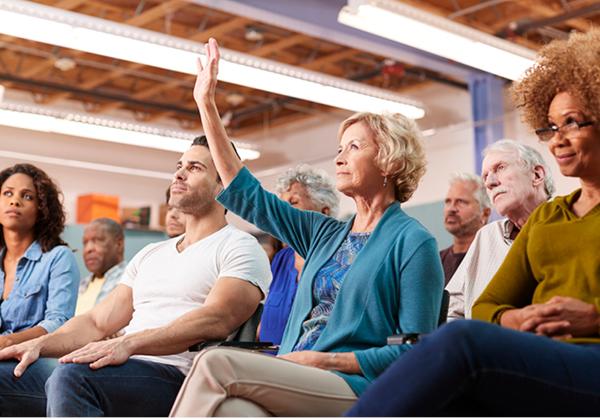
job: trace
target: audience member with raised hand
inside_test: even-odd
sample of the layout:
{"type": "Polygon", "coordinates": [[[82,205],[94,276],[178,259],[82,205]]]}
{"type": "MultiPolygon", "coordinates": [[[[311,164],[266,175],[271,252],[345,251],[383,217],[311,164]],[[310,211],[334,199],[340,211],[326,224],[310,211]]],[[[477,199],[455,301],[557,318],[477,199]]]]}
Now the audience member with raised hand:
{"type": "MultiPolygon", "coordinates": [[[[51,333],[73,316],[77,299],[77,291],[80,275],[73,252],[60,237],[64,228],[65,216],[58,188],[45,172],[31,164],[17,164],[0,172],[0,244],[1,250],[0,283],[2,298],[0,305],[1,322],[0,349],[51,333]]],[[[0,414],[4,416],[26,416],[43,415],[45,411],[45,401],[39,401],[27,392],[28,383],[37,379],[29,374],[17,380],[12,376],[17,362],[4,360],[0,364],[0,414]]],[[[55,365],[53,361],[42,360],[32,366],[32,371],[36,371],[43,377],[47,377],[55,365]]]]}
{"type": "Polygon", "coordinates": [[[340,127],[338,154],[335,160],[337,190],[355,200],[357,215],[345,223],[317,212],[296,209],[274,195],[265,191],[235,155],[219,116],[215,101],[219,55],[217,43],[212,38],[206,46],[207,63],[204,67],[198,62],[198,76],[194,93],[216,168],[223,181],[224,189],[217,198],[225,207],[286,243],[305,260],[296,296],[277,357],[235,349],[210,348],[197,356],[171,413],[176,416],[266,416],[335,416],[348,409],[364,389],[391,363],[408,350],[408,346],[388,346],[385,341],[389,335],[400,332],[430,332],[435,328],[439,313],[443,283],[443,275],[435,240],[418,222],[405,214],[399,205],[410,198],[425,170],[425,157],[416,123],[400,115],[356,114],[343,122],[340,127]]]}
{"type": "Polygon", "coordinates": [[[542,203],[548,200],[554,192],[554,183],[548,167],[539,152],[530,146],[511,140],[500,140],[490,145],[483,151],[482,176],[489,196],[497,212],[504,218],[488,224],[478,231],[464,259],[446,287],[450,295],[448,319],[472,318],[472,306],[489,283],[503,261],[514,240],[532,212],[542,203]]]}
{"type": "MultiPolygon", "coordinates": [[[[290,247],[284,247],[274,257],[271,264],[273,278],[265,304],[261,319],[259,339],[279,345],[286,325],[297,290],[297,284],[304,265],[304,259],[290,247]]],[[[289,203],[292,207],[303,210],[316,211],[332,217],[336,215],[339,204],[339,199],[334,186],[327,175],[316,170],[306,165],[299,165],[298,167],[288,170],[277,180],[276,191],[281,199],[289,203]]]]}
{"type": "Polygon", "coordinates": [[[353,416],[402,415],[483,415],[598,416],[600,409],[600,176],[600,29],[594,29],[584,34],[572,33],[567,40],[553,41],[541,50],[539,60],[513,88],[516,104],[523,109],[525,120],[548,147],[563,175],[580,179],[581,188],[572,193],[542,204],[530,215],[495,276],[473,307],[473,317],[487,322],[463,320],[450,323],[425,338],[388,370],[348,414],[353,416]]]}
{"type": "Polygon", "coordinates": [[[185,214],[186,227],[184,235],[146,246],[128,264],[121,281],[107,297],[89,311],[73,318],[53,333],[0,350],[0,359],[18,359],[19,363],[13,364],[15,379],[8,370],[0,380],[13,385],[12,395],[20,401],[43,406],[43,410],[29,415],[43,415],[46,407],[48,416],[74,417],[89,416],[166,416],[191,365],[193,354],[186,350],[198,342],[225,339],[253,314],[260,301],[266,294],[271,276],[266,256],[252,236],[227,224],[224,208],[213,199],[222,188],[204,137],[197,137],[178,162],[171,186],[171,203],[185,214]],[[60,357],[59,364],[48,379],[47,371],[36,370],[40,356],[60,357]],[[103,340],[124,328],[125,334],[117,338],[103,340]]]}

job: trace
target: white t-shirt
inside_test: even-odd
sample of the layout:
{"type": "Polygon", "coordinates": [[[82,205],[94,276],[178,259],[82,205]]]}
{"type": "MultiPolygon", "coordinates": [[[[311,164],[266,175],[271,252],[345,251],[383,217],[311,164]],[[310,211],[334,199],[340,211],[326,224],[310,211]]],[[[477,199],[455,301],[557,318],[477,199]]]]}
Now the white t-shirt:
{"type": "MultiPolygon", "coordinates": [[[[234,227],[228,225],[218,231],[187,247],[181,254],[175,247],[181,236],[147,246],[137,253],[128,265],[120,283],[132,288],[134,313],[131,321],[124,331],[129,334],[163,326],[192,310],[201,307],[218,278],[231,277],[247,281],[259,287],[265,297],[271,280],[271,273],[268,259],[262,248],[254,237],[234,227]]],[[[165,356],[154,356],[136,355],[137,358],[177,366],[185,375],[189,370],[195,353],[186,352],[165,356]]]]}

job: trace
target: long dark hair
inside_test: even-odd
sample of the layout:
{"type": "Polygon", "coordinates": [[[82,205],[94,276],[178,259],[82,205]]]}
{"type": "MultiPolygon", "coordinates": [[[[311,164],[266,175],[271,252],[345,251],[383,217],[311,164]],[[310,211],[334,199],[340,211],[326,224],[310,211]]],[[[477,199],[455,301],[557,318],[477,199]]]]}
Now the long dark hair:
{"type": "MultiPolygon", "coordinates": [[[[62,202],[62,194],[57,186],[44,171],[31,164],[21,163],[5,169],[0,172],[0,188],[8,178],[15,174],[23,174],[32,178],[36,191],[38,199],[37,217],[34,227],[34,237],[39,243],[43,252],[47,252],[55,247],[59,245],[67,245],[60,237],[65,225],[65,214],[62,202]]],[[[4,235],[2,229],[0,229],[0,246],[5,247],[4,235]]]]}

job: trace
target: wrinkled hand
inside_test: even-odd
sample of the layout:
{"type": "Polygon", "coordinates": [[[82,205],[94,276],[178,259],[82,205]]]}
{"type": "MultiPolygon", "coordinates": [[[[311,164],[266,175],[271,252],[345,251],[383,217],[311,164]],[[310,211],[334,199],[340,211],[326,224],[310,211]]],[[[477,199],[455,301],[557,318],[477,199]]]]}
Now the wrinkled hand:
{"type": "Polygon", "coordinates": [[[39,359],[40,351],[40,347],[39,340],[34,339],[22,343],[7,347],[1,350],[0,351],[0,360],[6,360],[15,359],[19,361],[13,372],[16,377],[21,377],[28,367],[30,365],[39,359]]]}
{"type": "Polygon", "coordinates": [[[533,304],[520,309],[509,310],[502,315],[501,322],[503,326],[516,329],[522,331],[526,331],[558,339],[565,339],[580,336],[597,335],[600,322],[600,316],[596,311],[595,306],[574,298],[556,296],[543,304],[533,304]]]}
{"type": "Polygon", "coordinates": [[[533,331],[538,334],[558,338],[566,338],[597,335],[600,323],[600,316],[597,312],[595,306],[571,297],[555,296],[544,304],[544,308],[541,311],[541,316],[530,318],[522,324],[522,330],[533,331]]]}
{"type": "Polygon", "coordinates": [[[331,358],[331,354],[329,353],[313,351],[298,351],[276,357],[304,365],[309,366],[315,367],[323,369],[328,369],[328,362],[331,358]]]}
{"type": "Polygon", "coordinates": [[[12,345],[12,342],[4,335],[2,336],[0,336],[0,349],[2,349],[8,347],[12,345]]]}
{"type": "Polygon", "coordinates": [[[89,363],[89,367],[93,369],[98,369],[110,365],[119,365],[124,363],[128,360],[132,353],[128,346],[124,336],[118,338],[89,343],[89,344],[64,356],[59,359],[59,363],[75,363],[82,364],[89,363]]]}
{"type": "Polygon", "coordinates": [[[197,60],[197,77],[194,88],[193,95],[198,106],[207,102],[214,101],[217,82],[218,67],[220,56],[220,54],[217,42],[214,38],[210,38],[208,42],[205,46],[206,65],[204,67],[199,57],[197,60]]]}

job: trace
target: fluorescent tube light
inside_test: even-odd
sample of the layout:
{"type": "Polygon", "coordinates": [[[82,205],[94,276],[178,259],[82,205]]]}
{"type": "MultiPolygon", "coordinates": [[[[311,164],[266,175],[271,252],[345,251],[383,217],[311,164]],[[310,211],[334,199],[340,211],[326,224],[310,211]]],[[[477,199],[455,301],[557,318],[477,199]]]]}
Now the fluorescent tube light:
{"type": "MultiPolygon", "coordinates": [[[[45,43],[188,74],[196,75],[196,56],[204,57],[204,44],[76,13],[21,0],[0,0],[0,33],[45,43]]],[[[222,48],[219,80],[353,111],[387,112],[398,112],[414,119],[422,118],[425,112],[422,104],[386,90],[261,58],[222,48]]]]}
{"type": "Polygon", "coordinates": [[[526,70],[534,64],[536,52],[469,27],[393,0],[348,0],[348,5],[342,9],[338,15],[338,22],[446,58],[511,80],[519,80],[526,70]]]}
{"type": "MultiPolygon", "coordinates": [[[[102,118],[95,116],[65,112],[52,111],[39,107],[34,107],[20,104],[2,103],[0,107],[0,125],[37,131],[83,137],[92,139],[175,152],[184,152],[189,148],[195,135],[178,131],[121,121],[102,118]]],[[[248,147],[238,147],[239,143],[235,142],[242,160],[252,160],[260,157],[260,152],[248,147]]]]}

